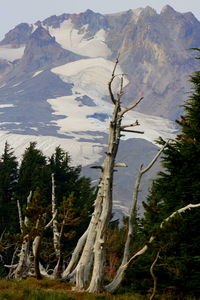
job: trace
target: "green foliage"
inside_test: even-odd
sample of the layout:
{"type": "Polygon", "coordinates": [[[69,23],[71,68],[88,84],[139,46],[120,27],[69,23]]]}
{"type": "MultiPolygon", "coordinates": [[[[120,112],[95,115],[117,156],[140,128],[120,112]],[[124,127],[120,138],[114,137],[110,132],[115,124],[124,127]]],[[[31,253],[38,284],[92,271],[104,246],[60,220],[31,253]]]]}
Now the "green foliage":
{"type": "MultiPolygon", "coordinates": [[[[144,205],[145,211],[145,217],[143,221],[144,227],[144,234],[147,240],[153,234],[156,238],[152,251],[152,255],[149,255],[149,260],[153,261],[153,256],[159,248],[161,251],[160,258],[157,264],[156,271],[158,278],[158,283],[160,288],[167,289],[166,282],[168,286],[174,286],[176,293],[184,295],[189,294],[196,296],[200,293],[199,283],[200,275],[200,264],[199,259],[200,239],[199,235],[200,229],[200,210],[197,209],[191,212],[186,212],[183,216],[178,215],[165,224],[162,230],[159,228],[161,221],[170,215],[174,211],[191,203],[194,204],[199,203],[200,195],[200,123],[200,72],[198,71],[191,76],[191,81],[193,85],[192,93],[185,105],[185,114],[178,122],[181,127],[181,134],[165,148],[162,159],[163,171],[159,173],[158,177],[153,183],[149,197],[144,205]]],[[[163,144],[165,142],[160,139],[159,143],[163,144]]]]}
{"type": "Polygon", "coordinates": [[[17,168],[18,164],[16,158],[13,153],[12,149],[6,141],[5,145],[4,152],[1,157],[0,162],[0,233],[6,230],[6,231],[11,230],[15,231],[16,224],[13,221],[13,219],[16,215],[16,206],[14,200],[14,195],[18,176],[18,172],[17,168]]]}
{"type": "Polygon", "coordinates": [[[80,177],[81,167],[71,167],[69,154],[65,152],[59,147],[55,148],[55,153],[49,158],[45,157],[43,153],[38,149],[33,141],[25,151],[19,169],[17,161],[10,146],[6,143],[3,155],[0,160],[0,236],[5,231],[4,236],[7,240],[2,240],[0,247],[0,251],[3,256],[2,267],[0,264],[0,274],[5,275],[4,263],[10,264],[15,245],[19,247],[23,237],[20,232],[16,199],[20,200],[22,211],[22,218],[28,217],[29,221],[27,227],[23,226],[23,234],[28,234],[31,242],[38,233],[43,236],[40,255],[43,262],[48,263],[53,266],[54,260],[54,252],[52,242],[52,229],[50,228],[44,232],[43,227],[52,219],[51,208],[52,187],[51,176],[53,172],[54,174],[56,188],[55,192],[57,209],[58,228],[60,231],[63,226],[63,237],[61,241],[61,245],[64,256],[69,255],[77,240],[85,230],[88,224],[92,210],[92,206],[95,196],[94,188],[92,188],[90,178],[80,177]],[[27,208],[27,197],[32,190],[32,198],[27,208]]]}
{"type": "Polygon", "coordinates": [[[23,157],[19,170],[19,179],[17,187],[17,195],[19,200],[23,203],[25,203],[30,191],[35,192],[36,188],[40,188],[43,192],[45,198],[45,193],[46,189],[45,185],[47,177],[50,182],[50,177],[47,176],[46,162],[46,158],[41,151],[36,148],[36,144],[35,142],[31,142],[29,146],[25,151],[23,155],[23,157]]]}

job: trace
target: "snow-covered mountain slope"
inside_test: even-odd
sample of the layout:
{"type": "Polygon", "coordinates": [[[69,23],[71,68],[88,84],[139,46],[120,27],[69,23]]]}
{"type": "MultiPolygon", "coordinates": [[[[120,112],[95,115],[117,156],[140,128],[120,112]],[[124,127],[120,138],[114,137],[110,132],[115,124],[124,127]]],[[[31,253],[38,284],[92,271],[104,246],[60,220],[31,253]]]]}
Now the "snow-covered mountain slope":
{"type": "Polygon", "coordinates": [[[84,25],[79,29],[74,28],[74,24],[73,24],[70,19],[65,21],[57,28],[51,27],[53,26],[47,27],[50,33],[63,48],[73,52],[80,55],[92,57],[106,57],[110,56],[112,52],[108,47],[105,42],[106,37],[106,33],[104,29],[100,29],[95,35],[91,37],[87,37],[87,32],[88,24],[84,25]]]}
{"type": "MultiPolygon", "coordinates": [[[[92,132],[96,131],[107,132],[107,122],[109,121],[113,108],[111,102],[104,100],[109,96],[108,93],[107,84],[111,76],[111,71],[113,67],[113,62],[107,60],[102,58],[96,58],[92,59],[84,59],[74,62],[52,69],[55,74],[59,75],[62,80],[73,84],[72,95],[60,97],[55,99],[49,99],[48,101],[52,106],[55,115],[65,114],[66,118],[57,119],[56,123],[60,128],[59,132],[64,134],[67,130],[67,135],[71,134],[73,136],[85,138],[89,138],[88,133],[84,136],[84,132],[92,132]]],[[[141,131],[144,131],[144,135],[135,134],[135,137],[140,137],[154,143],[159,136],[165,138],[171,138],[175,132],[175,127],[173,122],[169,120],[160,117],[150,116],[137,112],[130,112],[124,121],[124,122],[129,123],[139,120],[141,127],[141,131]]],[[[116,77],[112,88],[117,92],[117,88],[119,88],[119,82],[116,77]]],[[[119,66],[115,73],[121,74],[122,72],[119,66]]],[[[127,78],[124,81],[124,87],[128,84],[127,78]]],[[[126,138],[132,137],[129,133],[126,138]]],[[[93,139],[92,135],[90,138],[93,139]]]]}
{"type": "MultiPolygon", "coordinates": [[[[2,152],[6,140],[14,146],[16,154],[19,158],[31,141],[36,141],[40,149],[50,156],[57,145],[61,145],[64,149],[70,153],[73,162],[85,166],[97,162],[100,158],[106,143],[105,136],[107,132],[108,124],[113,109],[113,105],[109,99],[107,84],[110,78],[114,63],[104,58],[88,58],[65,64],[55,68],[51,69],[52,73],[57,75],[64,82],[71,84],[71,90],[68,95],[51,98],[46,100],[51,106],[48,122],[45,121],[44,114],[38,115],[36,106],[26,108],[24,102],[12,104],[1,104],[0,107],[2,119],[6,120],[0,124],[3,131],[0,131],[1,140],[0,147],[0,151],[2,152]],[[17,108],[22,114],[18,114],[18,121],[11,118],[7,120],[6,116],[16,115],[15,111],[17,108]],[[24,110],[27,115],[26,118],[22,115],[24,110]],[[40,132],[46,128],[46,134],[40,132]],[[55,128],[49,136],[51,132],[51,127],[55,128]],[[37,116],[34,116],[36,112],[37,116]]],[[[172,121],[159,117],[146,115],[139,112],[134,111],[129,113],[124,122],[127,124],[138,120],[140,124],[139,130],[144,131],[144,135],[136,134],[127,134],[123,139],[134,138],[132,137],[144,139],[152,143],[160,136],[167,138],[173,137],[175,133],[175,127],[172,121]]],[[[19,82],[11,87],[16,90],[15,94],[19,95],[24,93],[23,87],[23,83],[19,82]]],[[[40,81],[43,75],[44,75],[42,70],[33,74],[31,80],[36,80],[40,81]]],[[[112,88],[117,92],[119,81],[116,77],[112,88]]],[[[118,66],[117,73],[122,74],[121,66],[118,66]]],[[[128,85],[128,81],[125,77],[124,85],[128,85]]],[[[39,108],[42,103],[38,102],[39,108]]]]}
{"type": "MultiPolygon", "coordinates": [[[[60,16],[52,16],[43,21],[39,21],[33,25],[22,23],[6,34],[5,38],[0,43],[0,151],[2,153],[6,139],[14,149],[19,158],[30,141],[37,141],[39,147],[46,155],[50,155],[58,144],[71,155],[73,164],[80,164],[84,166],[84,174],[89,174],[95,181],[98,175],[88,171],[91,164],[101,163],[107,140],[107,130],[113,108],[109,97],[108,86],[116,58],[120,51],[120,56],[117,74],[125,74],[124,81],[124,93],[121,106],[126,106],[144,95],[144,98],[136,110],[129,112],[123,122],[127,124],[138,120],[141,125],[137,128],[145,134],[127,134],[122,139],[119,156],[128,162],[130,169],[124,170],[122,178],[115,176],[118,188],[114,198],[121,207],[130,196],[134,168],[138,168],[141,163],[147,163],[158,149],[154,140],[161,136],[165,139],[174,137],[176,132],[175,120],[181,112],[180,105],[184,103],[189,89],[188,78],[189,74],[197,68],[194,59],[194,54],[185,49],[200,46],[200,24],[191,13],[180,14],[168,6],[159,13],[149,7],[132,10],[118,14],[106,15],[95,13],[90,10],[79,14],[64,14],[60,16]]],[[[120,79],[116,76],[112,89],[117,93],[120,79]]]]}

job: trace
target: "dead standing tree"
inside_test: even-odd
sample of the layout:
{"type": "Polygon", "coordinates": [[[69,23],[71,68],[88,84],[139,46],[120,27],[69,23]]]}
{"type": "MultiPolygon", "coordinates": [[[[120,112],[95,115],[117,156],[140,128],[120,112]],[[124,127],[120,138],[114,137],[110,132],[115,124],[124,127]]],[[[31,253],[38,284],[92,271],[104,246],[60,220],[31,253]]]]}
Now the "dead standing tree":
{"type": "MultiPolygon", "coordinates": [[[[22,240],[20,250],[18,255],[19,259],[17,264],[13,264],[15,258],[16,252],[17,251],[14,252],[13,257],[11,264],[10,266],[6,265],[6,267],[10,268],[9,277],[10,278],[23,278],[27,277],[31,266],[30,253],[30,248],[29,250],[30,244],[30,235],[27,229],[28,227],[29,221],[29,217],[25,216],[23,221],[22,215],[21,208],[19,201],[17,201],[17,203],[19,219],[20,230],[22,235],[22,240]]],[[[26,210],[27,210],[32,197],[32,190],[27,198],[27,205],[26,210]]]]}
{"type": "Polygon", "coordinates": [[[95,167],[101,169],[101,176],[98,188],[98,192],[94,206],[94,211],[88,228],[86,232],[79,241],[73,254],[69,265],[63,274],[64,278],[72,276],[75,276],[76,287],[80,290],[85,288],[85,286],[89,283],[88,292],[100,292],[104,290],[103,285],[105,250],[105,243],[107,236],[107,230],[112,212],[112,200],[113,180],[114,168],[117,167],[115,160],[117,154],[121,136],[123,131],[134,133],[143,133],[143,132],[125,129],[127,128],[137,126],[139,125],[138,120],[134,123],[122,126],[121,123],[124,115],[138,105],[143,98],[141,98],[135,103],[125,108],[121,108],[121,100],[123,93],[123,83],[124,75],[116,75],[116,71],[118,63],[118,59],[117,59],[108,85],[110,97],[114,106],[113,114],[109,126],[108,148],[106,154],[104,162],[102,166],[97,166],[95,167]],[[119,91],[115,97],[112,87],[114,79],[119,76],[120,76],[120,86],[119,91]],[[91,278],[89,282],[89,277],[91,273],[91,278]]]}

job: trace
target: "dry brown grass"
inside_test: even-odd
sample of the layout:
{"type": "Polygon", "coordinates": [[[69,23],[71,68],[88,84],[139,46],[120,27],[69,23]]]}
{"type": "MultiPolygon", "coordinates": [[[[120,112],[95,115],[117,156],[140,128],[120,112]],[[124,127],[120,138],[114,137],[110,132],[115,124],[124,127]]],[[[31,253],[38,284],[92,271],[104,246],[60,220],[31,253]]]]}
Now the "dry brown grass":
{"type": "Polygon", "coordinates": [[[33,278],[30,278],[26,280],[0,280],[0,300],[144,300],[145,298],[139,295],[128,294],[122,295],[96,294],[82,293],[71,291],[71,286],[66,283],[62,283],[58,281],[42,280],[37,280],[33,278]]]}

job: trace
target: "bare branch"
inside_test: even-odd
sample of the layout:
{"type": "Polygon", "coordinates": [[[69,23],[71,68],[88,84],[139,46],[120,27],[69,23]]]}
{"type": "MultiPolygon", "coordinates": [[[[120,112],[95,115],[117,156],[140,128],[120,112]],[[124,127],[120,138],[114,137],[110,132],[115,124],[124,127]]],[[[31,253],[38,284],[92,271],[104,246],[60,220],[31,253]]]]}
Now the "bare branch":
{"type": "Polygon", "coordinates": [[[113,166],[116,167],[127,167],[129,166],[125,163],[117,163],[113,166]]]}
{"type": "Polygon", "coordinates": [[[115,74],[116,69],[119,62],[118,56],[117,58],[113,69],[113,70],[111,78],[109,82],[108,81],[108,86],[110,97],[114,105],[116,104],[116,100],[113,93],[112,88],[112,84],[115,77],[116,77],[115,74]]]}
{"type": "Polygon", "coordinates": [[[131,110],[137,106],[143,99],[145,97],[141,97],[137,102],[131,105],[126,108],[122,109],[121,113],[120,114],[121,117],[127,112],[131,110]]]}
{"type": "MultiPolygon", "coordinates": [[[[32,196],[32,192],[31,190],[27,198],[27,204],[26,211],[28,208],[28,206],[31,201],[32,196]]],[[[27,216],[25,216],[24,223],[24,224],[27,228],[28,225],[28,222],[29,220],[27,216]]]]}
{"type": "Polygon", "coordinates": [[[152,295],[151,293],[150,300],[153,300],[154,297],[156,292],[157,284],[157,278],[154,273],[154,267],[156,264],[159,257],[160,251],[160,249],[157,253],[157,254],[150,268],[150,273],[153,279],[153,284],[154,282],[153,288],[152,295]]]}
{"type": "MultiPolygon", "coordinates": [[[[200,207],[200,203],[196,204],[190,204],[186,206],[181,208],[178,210],[174,212],[160,224],[160,228],[162,229],[164,224],[167,222],[177,214],[184,213],[186,211],[192,209],[190,208],[195,208],[200,207]]],[[[127,268],[131,261],[132,261],[137,257],[141,255],[146,252],[147,248],[148,250],[148,245],[153,243],[152,242],[155,240],[155,236],[153,236],[149,239],[148,243],[135,254],[130,258],[126,265],[125,265],[122,267],[127,268]]]]}
{"type": "Polygon", "coordinates": [[[158,152],[154,158],[152,160],[145,169],[141,170],[141,174],[143,175],[145,173],[150,169],[157,160],[162,152],[163,152],[164,148],[168,145],[168,140],[158,152]]]}
{"type": "Polygon", "coordinates": [[[23,227],[24,221],[23,223],[22,217],[21,208],[19,200],[17,200],[17,204],[18,210],[19,221],[21,233],[23,233],[23,227]]]}
{"type": "Polygon", "coordinates": [[[121,75],[121,79],[120,82],[121,80],[120,85],[120,89],[117,95],[118,99],[117,98],[118,103],[123,95],[123,86],[124,78],[124,74],[121,75]]]}
{"type": "Polygon", "coordinates": [[[126,128],[131,127],[139,126],[140,125],[137,119],[135,123],[133,123],[121,126],[121,128],[120,126],[121,130],[126,128]]]}
{"type": "Polygon", "coordinates": [[[99,169],[103,170],[103,167],[101,166],[94,165],[96,166],[92,166],[89,168],[95,169],[99,169]]]}
{"type": "Polygon", "coordinates": [[[9,279],[11,278],[13,273],[13,268],[14,270],[17,266],[18,265],[14,265],[14,261],[18,250],[18,248],[16,247],[12,257],[11,264],[10,266],[5,265],[5,267],[9,267],[10,269],[8,275],[5,277],[9,279]]]}
{"type": "Polygon", "coordinates": [[[160,228],[163,228],[164,224],[167,222],[177,214],[179,214],[183,213],[187,210],[191,210],[189,209],[194,208],[200,207],[200,203],[196,204],[189,204],[186,206],[182,208],[181,208],[178,210],[174,212],[167,218],[161,223],[160,228]]]}
{"type": "Polygon", "coordinates": [[[51,226],[57,215],[57,210],[55,210],[55,211],[52,218],[48,224],[44,227],[45,230],[49,228],[51,226]]]}
{"type": "Polygon", "coordinates": [[[120,131],[132,133],[144,134],[144,131],[128,130],[124,129],[123,129],[120,131]]]}

